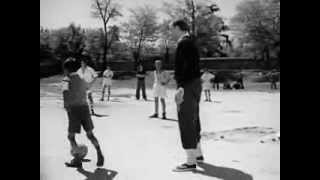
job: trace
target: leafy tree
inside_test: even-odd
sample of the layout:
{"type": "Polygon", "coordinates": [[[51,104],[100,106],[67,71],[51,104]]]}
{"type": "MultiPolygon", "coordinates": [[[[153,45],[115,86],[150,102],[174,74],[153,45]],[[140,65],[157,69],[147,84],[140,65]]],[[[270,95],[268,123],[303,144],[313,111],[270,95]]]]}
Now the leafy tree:
{"type": "Polygon", "coordinates": [[[158,25],[156,21],[157,17],[156,11],[153,7],[145,5],[145,6],[134,8],[136,9],[130,9],[130,16],[129,21],[123,24],[123,28],[126,34],[125,37],[126,41],[128,41],[133,53],[134,59],[136,62],[139,60],[141,51],[145,43],[152,42],[156,40],[157,38],[157,33],[158,25]]]}
{"type": "Polygon", "coordinates": [[[229,39],[228,35],[224,34],[224,31],[228,30],[228,28],[225,24],[222,18],[214,14],[221,9],[213,2],[204,0],[195,2],[191,0],[177,0],[175,3],[171,2],[164,2],[162,9],[167,14],[168,18],[163,21],[162,26],[161,32],[163,38],[166,39],[163,41],[171,44],[165,47],[172,46],[172,43],[174,43],[177,38],[172,36],[169,27],[171,22],[177,19],[183,19],[191,25],[191,33],[193,33],[197,39],[200,50],[202,56],[215,56],[224,56],[228,55],[223,51],[223,47],[221,44],[221,40],[226,40],[227,44],[231,46],[231,42],[229,39]]]}
{"type": "Polygon", "coordinates": [[[237,33],[241,46],[247,51],[255,52],[253,56],[258,56],[263,59],[268,60],[272,56],[280,58],[280,0],[248,0],[240,3],[237,7],[237,13],[232,19],[232,25],[237,33]]]}

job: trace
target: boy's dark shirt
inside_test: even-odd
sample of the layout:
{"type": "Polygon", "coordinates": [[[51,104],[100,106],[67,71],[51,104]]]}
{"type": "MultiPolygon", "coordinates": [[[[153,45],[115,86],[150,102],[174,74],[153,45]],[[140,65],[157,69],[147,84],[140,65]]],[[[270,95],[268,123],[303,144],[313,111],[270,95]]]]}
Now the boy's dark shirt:
{"type": "Polygon", "coordinates": [[[200,73],[200,69],[199,64],[200,58],[198,50],[192,37],[190,36],[184,36],[180,42],[179,40],[177,47],[175,57],[175,77],[177,84],[178,87],[181,87],[190,81],[197,78],[200,78],[201,74],[200,73]]]}
{"type": "Polygon", "coordinates": [[[80,77],[77,73],[73,73],[73,74],[64,79],[65,83],[67,83],[68,90],[64,90],[63,93],[64,107],[67,108],[72,106],[76,106],[87,105],[87,87],[86,82],[82,79],[80,77]]]}

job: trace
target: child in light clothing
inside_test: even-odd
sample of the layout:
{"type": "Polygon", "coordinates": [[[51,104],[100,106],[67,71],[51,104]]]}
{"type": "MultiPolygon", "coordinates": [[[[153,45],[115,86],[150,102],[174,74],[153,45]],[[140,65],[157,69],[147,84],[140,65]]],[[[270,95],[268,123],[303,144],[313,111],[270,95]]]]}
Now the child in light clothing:
{"type": "Polygon", "coordinates": [[[90,104],[89,103],[90,107],[91,113],[93,115],[95,115],[95,113],[93,107],[93,98],[91,88],[92,90],[92,86],[96,80],[98,76],[94,69],[88,66],[87,64],[87,60],[83,59],[81,61],[81,68],[78,69],[77,73],[80,77],[82,79],[86,82],[87,88],[87,94],[90,104]]]}
{"type": "Polygon", "coordinates": [[[111,93],[112,79],[113,75],[114,75],[112,70],[111,70],[110,66],[107,66],[107,68],[103,73],[102,89],[102,96],[100,100],[103,101],[104,101],[105,89],[108,88],[108,96],[107,100],[109,101],[111,93]]]}
{"type": "Polygon", "coordinates": [[[170,78],[167,72],[163,70],[162,71],[161,65],[162,65],[160,60],[156,60],[155,63],[156,70],[154,72],[154,77],[153,92],[155,99],[155,113],[149,117],[152,118],[157,118],[158,116],[158,103],[159,97],[162,104],[162,108],[163,112],[162,115],[162,119],[166,119],[166,110],[165,99],[167,96],[166,89],[166,85],[169,83],[170,79],[170,78]]]}
{"type": "Polygon", "coordinates": [[[207,68],[206,69],[205,67],[204,72],[201,78],[202,80],[202,86],[205,93],[205,97],[206,97],[205,101],[207,101],[211,102],[211,96],[210,91],[212,86],[211,82],[215,77],[214,75],[209,72],[207,68]]]}

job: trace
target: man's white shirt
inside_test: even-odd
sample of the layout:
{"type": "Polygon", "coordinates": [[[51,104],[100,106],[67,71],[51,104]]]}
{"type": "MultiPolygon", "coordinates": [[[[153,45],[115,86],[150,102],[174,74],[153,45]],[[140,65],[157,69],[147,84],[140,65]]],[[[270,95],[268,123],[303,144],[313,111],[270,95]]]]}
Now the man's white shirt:
{"type": "Polygon", "coordinates": [[[84,79],[87,83],[91,83],[97,76],[97,74],[94,70],[94,69],[88,66],[84,69],[84,72],[82,68],[79,68],[79,70],[77,72],[81,79],[84,79]]]}

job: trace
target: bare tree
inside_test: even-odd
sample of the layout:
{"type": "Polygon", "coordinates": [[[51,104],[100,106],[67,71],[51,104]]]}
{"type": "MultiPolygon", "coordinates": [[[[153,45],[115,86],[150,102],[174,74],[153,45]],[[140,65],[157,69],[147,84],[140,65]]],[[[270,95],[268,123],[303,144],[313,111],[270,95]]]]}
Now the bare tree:
{"type": "Polygon", "coordinates": [[[105,67],[107,63],[107,58],[106,60],[107,55],[108,47],[107,25],[110,20],[119,16],[123,16],[122,15],[120,12],[120,5],[111,0],[92,0],[92,15],[95,19],[96,18],[100,19],[103,24],[104,37],[103,56],[103,67],[105,67]]]}
{"type": "Polygon", "coordinates": [[[130,10],[131,15],[130,16],[129,21],[123,24],[124,29],[127,34],[126,38],[130,43],[133,50],[134,59],[136,62],[139,61],[141,50],[143,48],[143,44],[146,42],[152,42],[156,40],[157,38],[158,25],[156,20],[157,18],[156,10],[153,7],[149,6],[141,6],[143,7],[138,7],[130,10]]]}

